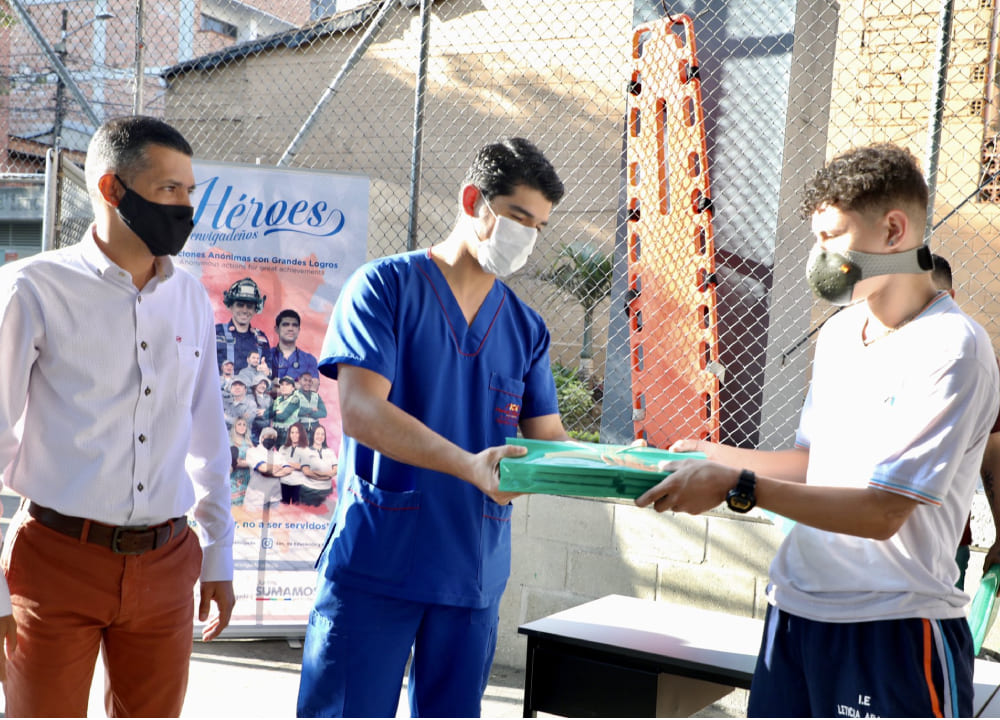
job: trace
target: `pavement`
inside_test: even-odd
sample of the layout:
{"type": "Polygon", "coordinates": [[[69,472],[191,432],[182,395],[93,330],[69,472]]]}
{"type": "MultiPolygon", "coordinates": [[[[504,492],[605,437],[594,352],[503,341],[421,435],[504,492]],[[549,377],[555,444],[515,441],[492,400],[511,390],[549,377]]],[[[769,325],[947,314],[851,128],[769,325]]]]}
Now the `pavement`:
{"type": "MultiPolygon", "coordinates": [[[[266,639],[196,641],[192,654],[188,694],[181,717],[228,718],[294,718],[302,651],[300,638],[272,638],[266,639]]],[[[483,703],[483,717],[513,718],[522,716],[523,690],[523,669],[494,666],[483,703]]],[[[99,661],[95,675],[88,717],[106,717],[103,705],[104,668],[99,661]]],[[[409,717],[404,682],[397,717],[409,717]]]]}
{"type": "MultiPolygon", "coordinates": [[[[294,718],[302,651],[300,638],[265,638],[240,640],[217,640],[207,643],[196,641],[192,654],[188,692],[182,716],[192,718],[294,718]]],[[[524,668],[494,666],[482,705],[482,718],[522,718],[524,675],[524,668]]],[[[745,717],[746,691],[737,690],[698,713],[697,717],[745,717]]],[[[88,717],[106,717],[103,704],[104,667],[98,662],[93,683],[88,717]]],[[[405,681],[396,717],[409,718],[405,681]]]]}
{"type": "MultiPolygon", "coordinates": [[[[301,635],[294,637],[260,637],[245,639],[220,639],[207,643],[196,640],[192,652],[188,691],[181,717],[198,718],[294,718],[302,656],[301,635]]],[[[494,665],[482,705],[482,718],[522,718],[524,678],[524,668],[494,665]]],[[[698,713],[698,717],[745,717],[746,691],[737,690],[698,713]]],[[[104,674],[102,661],[97,661],[87,717],[106,717],[103,701],[104,674]]],[[[4,487],[0,492],[0,532],[4,531],[20,499],[4,487]]],[[[409,718],[405,679],[396,717],[409,718]]],[[[0,708],[4,704],[0,690],[0,708]]]]}

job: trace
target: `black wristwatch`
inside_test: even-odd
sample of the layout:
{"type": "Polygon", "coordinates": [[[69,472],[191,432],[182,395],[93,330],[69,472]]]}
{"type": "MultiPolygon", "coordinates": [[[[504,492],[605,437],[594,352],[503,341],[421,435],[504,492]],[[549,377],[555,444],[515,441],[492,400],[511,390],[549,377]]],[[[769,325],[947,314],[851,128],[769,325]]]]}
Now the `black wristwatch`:
{"type": "Polygon", "coordinates": [[[756,484],[756,477],[753,471],[745,469],[741,471],[737,485],[726,494],[726,504],[730,510],[739,513],[745,513],[756,506],[755,488],[756,484]]]}

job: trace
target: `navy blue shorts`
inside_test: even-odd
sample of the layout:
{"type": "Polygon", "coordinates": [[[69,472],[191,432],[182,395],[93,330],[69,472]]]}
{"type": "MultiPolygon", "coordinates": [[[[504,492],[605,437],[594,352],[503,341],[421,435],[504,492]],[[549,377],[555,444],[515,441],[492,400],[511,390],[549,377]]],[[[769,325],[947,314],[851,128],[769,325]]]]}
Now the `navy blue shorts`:
{"type": "Polygon", "coordinates": [[[917,618],[851,623],[835,623],[812,621],[768,607],[764,633],[751,688],[748,709],[748,717],[971,717],[973,709],[973,643],[967,619],[930,620],[917,618]]]}

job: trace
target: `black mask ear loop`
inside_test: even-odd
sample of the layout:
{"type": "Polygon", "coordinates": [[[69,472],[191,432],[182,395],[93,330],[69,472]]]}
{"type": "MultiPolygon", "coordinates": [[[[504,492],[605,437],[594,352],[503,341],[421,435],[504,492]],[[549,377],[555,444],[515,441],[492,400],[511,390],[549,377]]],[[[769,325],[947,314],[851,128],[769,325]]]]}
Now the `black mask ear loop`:
{"type": "MultiPolygon", "coordinates": [[[[111,174],[119,184],[122,187],[123,191],[128,191],[128,187],[116,172],[111,174]]],[[[101,192],[102,198],[106,201],[110,203],[111,202],[108,197],[107,198],[103,192],[101,192]]],[[[113,207],[117,207],[116,203],[113,207]]],[[[120,202],[120,199],[117,201],[120,202]]]]}

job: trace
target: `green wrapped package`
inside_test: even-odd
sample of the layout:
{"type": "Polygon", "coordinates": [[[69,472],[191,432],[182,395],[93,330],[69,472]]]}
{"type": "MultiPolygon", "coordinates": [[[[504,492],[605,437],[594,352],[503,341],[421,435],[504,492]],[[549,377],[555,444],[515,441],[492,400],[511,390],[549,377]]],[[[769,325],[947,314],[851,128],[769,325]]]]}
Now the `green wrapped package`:
{"type": "Polygon", "coordinates": [[[997,593],[1000,582],[1000,564],[993,564],[983,575],[969,611],[968,620],[973,637],[974,645],[974,653],[978,655],[986,636],[990,629],[997,615],[997,593]]]}
{"type": "Polygon", "coordinates": [[[706,458],[703,453],[677,453],[655,448],[567,441],[547,441],[508,437],[507,444],[525,447],[528,451],[526,455],[516,458],[505,458],[500,461],[500,491],[510,492],[635,499],[669,474],[658,469],[658,463],[665,461],[706,458]]]}

